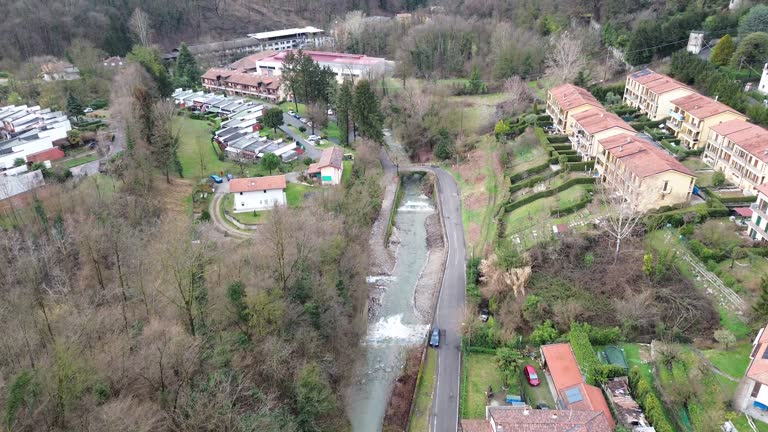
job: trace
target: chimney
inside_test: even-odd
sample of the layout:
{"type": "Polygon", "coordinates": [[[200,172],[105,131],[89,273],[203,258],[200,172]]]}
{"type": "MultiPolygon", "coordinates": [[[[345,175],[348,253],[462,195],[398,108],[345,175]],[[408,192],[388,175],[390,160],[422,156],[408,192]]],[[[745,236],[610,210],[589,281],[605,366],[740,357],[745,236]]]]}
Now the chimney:
{"type": "Polygon", "coordinates": [[[530,412],[527,406],[526,406],[523,411],[523,415],[527,416],[531,413],[530,412]]]}
{"type": "Polygon", "coordinates": [[[719,95],[716,95],[714,99],[716,101],[718,101],[719,97],[719,95]]]}
{"type": "Polygon", "coordinates": [[[552,419],[557,419],[558,417],[556,413],[554,412],[552,412],[552,416],[551,414],[552,419]]]}

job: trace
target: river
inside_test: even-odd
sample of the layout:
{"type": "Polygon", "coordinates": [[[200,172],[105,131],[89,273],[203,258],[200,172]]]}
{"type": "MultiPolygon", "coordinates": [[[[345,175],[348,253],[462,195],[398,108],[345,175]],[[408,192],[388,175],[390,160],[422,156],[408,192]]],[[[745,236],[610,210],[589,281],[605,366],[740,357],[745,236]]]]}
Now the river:
{"type": "Polygon", "coordinates": [[[421,191],[421,176],[412,174],[404,178],[402,186],[404,195],[395,218],[395,225],[400,243],[395,253],[395,265],[390,276],[368,278],[385,287],[378,316],[369,325],[366,336],[362,342],[366,358],[351,389],[347,408],[354,432],[380,432],[393,382],[398,378],[404,362],[407,348],[424,342],[429,329],[429,323],[422,322],[414,309],[413,300],[417,282],[426,262],[427,250],[425,220],[435,211],[432,201],[421,191]]]}

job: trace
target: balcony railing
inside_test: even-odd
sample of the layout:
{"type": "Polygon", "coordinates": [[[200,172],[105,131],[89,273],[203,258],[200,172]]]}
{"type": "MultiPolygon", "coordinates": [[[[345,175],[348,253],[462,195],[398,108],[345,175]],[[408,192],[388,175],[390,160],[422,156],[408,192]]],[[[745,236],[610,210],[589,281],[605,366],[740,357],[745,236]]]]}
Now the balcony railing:
{"type": "Polygon", "coordinates": [[[666,122],[666,126],[673,130],[677,132],[678,131],[680,130],[680,124],[672,120],[666,122]]]}
{"type": "Polygon", "coordinates": [[[752,220],[748,220],[747,223],[748,226],[756,231],[764,239],[768,239],[768,233],[763,229],[756,225],[752,220]]]}
{"type": "Polygon", "coordinates": [[[684,121],[683,124],[689,129],[694,132],[700,132],[700,128],[692,123],[688,121],[684,121]]]}
{"type": "Polygon", "coordinates": [[[759,214],[765,219],[768,219],[768,207],[762,208],[760,207],[758,203],[753,203],[750,205],[750,209],[759,214]]]}
{"type": "Polygon", "coordinates": [[[669,112],[670,117],[671,117],[679,121],[683,121],[684,117],[682,114],[676,112],[672,109],[670,109],[669,112]]]}

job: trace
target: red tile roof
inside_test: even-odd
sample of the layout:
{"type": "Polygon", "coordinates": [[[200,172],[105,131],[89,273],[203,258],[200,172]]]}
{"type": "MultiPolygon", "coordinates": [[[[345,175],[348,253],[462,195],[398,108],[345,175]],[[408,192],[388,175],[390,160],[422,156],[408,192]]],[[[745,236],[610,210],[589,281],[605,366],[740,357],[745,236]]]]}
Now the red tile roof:
{"type": "Polygon", "coordinates": [[[593,134],[610,129],[615,127],[623,129],[631,133],[636,132],[633,128],[616,114],[608,112],[602,108],[591,108],[587,110],[572,115],[572,119],[583,129],[589,134],[593,134]]]}
{"type": "Polygon", "coordinates": [[[286,180],[285,175],[279,175],[275,176],[248,178],[234,179],[229,182],[230,191],[231,193],[244,192],[261,191],[265,190],[284,189],[286,188],[286,180]]]}
{"type": "Polygon", "coordinates": [[[720,135],[724,136],[735,144],[762,161],[768,163],[768,130],[756,125],[747,122],[743,120],[735,119],[718,124],[710,129],[720,135]]]}
{"type": "Polygon", "coordinates": [[[669,171],[677,171],[683,174],[695,177],[693,172],[667,153],[649,142],[635,136],[627,134],[621,134],[600,140],[599,144],[616,158],[620,160],[630,171],[640,178],[643,178],[669,171]]]}
{"type": "Polygon", "coordinates": [[[538,410],[529,408],[503,407],[489,407],[489,415],[504,432],[609,432],[613,430],[612,424],[606,418],[604,413],[600,411],[584,410],[573,411],[561,410],[538,410]]]}
{"type": "Polygon", "coordinates": [[[262,75],[238,72],[233,72],[226,80],[227,83],[249,86],[256,86],[263,85],[268,86],[275,83],[279,84],[279,78],[275,77],[270,77],[262,75]]]}
{"type": "Polygon", "coordinates": [[[56,147],[55,147],[32,154],[26,156],[27,162],[34,163],[57,160],[62,158],[66,155],[63,151],[56,147]]]}
{"type": "Polygon", "coordinates": [[[200,78],[205,79],[216,80],[222,78],[226,78],[234,73],[234,71],[228,69],[220,68],[209,68],[200,78]]]}
{"type": "Polygon", "coordinates": [[[473,419],[475,420],[461,419],[461,432],[494,432],[490,423],[488,420],[481,420],[473,419]]]}
{"type": "Polygon", "coordinates": [[[273,56],[276,52],[272,50],[266,50],[248,56],[240,59],[229,65],[231,69],[239,71],[246,71],[257,68],[257,62],[265,58],[273,56]]]}
{"type": "Polygon", "coordinates": [[[746,373],[746,376],[754,380],[763,384],[768,385],[768,359],[763,358],[767,348],[768,348],[768,326],[760,330],[762,331],[757,341],[756,349],[753,350],[752,356],[754,357],[746,373]]]}
{"type": "Polygon", "coordinates": [[[693,93],[695,91],[683,83],[665,75],[656,72],[650,69],[643,69],[643,70],[630,74],[629,78],[637,82],[656,94],[661,94],[681,88],[686,89],[693,93]]]}
{"type": "Polygon", "coordinates": [[[579,106],[587,104],[596,107],[602,107],[598,100],[587,90],[569,83],[567,83],[552,88],[549,92],[559,104],[560,108],[566,111],[579,106]]]}
{"type": "Polygon", "coordinates": [[[756,190],[764,195],[768,196],[768,183],[764,183],[762,184],[757,186],[756,189],[756,190]]]}
{"type": "MultiPolygon", "coordinates": [[[[359,54],[340,53],[334,52],[312,51],[303,50],[303,53],[310,56],[314,62],[346,64],[352,64],[364,66],[370,66],[386,62],[385,58],[371,57],[359,54]]],[[[263,61],[272,61],[282,63],[287,55],[292,50],[287,50],[285,51],[281,51],[271,56],[261,59],[263,61]]]]}
{"type": "Polygon", "coordinates": [[[585,411],[597,411],[603,413],[605,418],[612,428],[614,423],[607,403],[600,389],[585,383],[569,343],[542,345],[541,350],[555,388],[561,399],[570,410],[585,411]],[[581,400],[569,403],[565,393],[578,389],[582,396],[581,400]]]}
{"type": "Polygon", "coordinates": [[[753,210],[748,207],[737,207],[733,209],[735,210],[734,211],[741,216],[746,218],[750,218],[752,216],[753,210]]]}
{"type": "Polygon", "coordinates": [[[726,112],[730,112],[741,116],[746,119],[747,117],[732,108],[711,98],[695,93],[671,101],[673,105],[677,106],[689,114],[698,119],[703,119],[726,112]]]}

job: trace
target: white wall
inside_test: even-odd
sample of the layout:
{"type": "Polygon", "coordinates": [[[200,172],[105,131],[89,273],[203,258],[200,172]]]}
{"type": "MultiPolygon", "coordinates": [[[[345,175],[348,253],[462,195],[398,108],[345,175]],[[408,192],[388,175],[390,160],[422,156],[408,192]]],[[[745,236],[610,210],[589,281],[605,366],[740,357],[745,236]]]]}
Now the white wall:
{"type": "Polygon", "coordinates": [[[275,190],[233,193],[234,199],[234,212],[258,211],[263,210],[270,210],[276,205],[281,206],[285,206],[287,202],[285,191],[281,189],[273,189],[275,190]]]}
{"type": "Polygon", "coordinates": [[[322,184],[326,184],[335,185],[340,184],[342,175],[342,170],[337,169],[333,167],[325,167],[320,170],[322,184]],[[332,179],[329,181],[326,179],[328,178],[332,179]]]}
{"type": "Polygon", "coordinates": [[[14,163],[15,159],[20,158],[24,159],[26,162],[26,156],[35,153],[48,149],[53,148],[52,140],[47,137],[39,140],[32,141],[23,145],[13,147],[14,152],[6,155],[0,156],[0,169],[5,169],[12,168],[14,163]]]}

